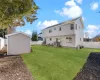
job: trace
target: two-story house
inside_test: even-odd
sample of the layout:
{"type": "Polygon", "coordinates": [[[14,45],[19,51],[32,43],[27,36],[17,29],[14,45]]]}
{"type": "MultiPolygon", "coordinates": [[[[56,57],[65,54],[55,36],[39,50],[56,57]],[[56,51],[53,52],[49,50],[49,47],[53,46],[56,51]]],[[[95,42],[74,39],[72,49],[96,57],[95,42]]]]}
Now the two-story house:
{"type": "Polygon", "coordinates": [[[47,42],[45,43],[48,44],[54,44],[55,41],[59,40],[61,45],[61,46],[68,47],[76,47],[80,45],[82,45],[84,36],[84,26],[83,22],[82,17],[79,17],[71,20],[69,20],[65,22],[63,22],[59,24],[52,26],[46,28],[42,30],[43,41],[47,42]]]}

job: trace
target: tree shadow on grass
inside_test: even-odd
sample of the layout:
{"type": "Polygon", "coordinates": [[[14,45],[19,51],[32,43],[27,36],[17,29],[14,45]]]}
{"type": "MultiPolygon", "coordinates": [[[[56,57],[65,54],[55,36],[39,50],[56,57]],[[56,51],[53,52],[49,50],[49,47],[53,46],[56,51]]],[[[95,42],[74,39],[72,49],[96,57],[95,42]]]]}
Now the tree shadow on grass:
{"type": "Polygon", "coordinates": [[[88,58],[87,59],[87,60],[83,67],[73,80],[100,80],[100,52],[91,52],[88,58]]]}

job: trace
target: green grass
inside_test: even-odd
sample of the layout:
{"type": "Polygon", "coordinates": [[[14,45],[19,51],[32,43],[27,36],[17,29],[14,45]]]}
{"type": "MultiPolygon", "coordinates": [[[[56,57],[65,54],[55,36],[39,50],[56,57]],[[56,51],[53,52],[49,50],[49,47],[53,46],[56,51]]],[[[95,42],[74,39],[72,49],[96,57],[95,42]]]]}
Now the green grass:
{"type": "Polygon", "coordinates": [[[90,52],[94,52],[92,51],[96,52],[100,51],[99,49],[82,49],[78,50],[71,48],[57,48],[45,46],[32,46],[33,52],[29,54],[25,54],[21,55],[24,61],[28,67],[29,69],[32,73],[34,80],[73,80],[73,79],[80,70],[84,64],[90,52]]]}

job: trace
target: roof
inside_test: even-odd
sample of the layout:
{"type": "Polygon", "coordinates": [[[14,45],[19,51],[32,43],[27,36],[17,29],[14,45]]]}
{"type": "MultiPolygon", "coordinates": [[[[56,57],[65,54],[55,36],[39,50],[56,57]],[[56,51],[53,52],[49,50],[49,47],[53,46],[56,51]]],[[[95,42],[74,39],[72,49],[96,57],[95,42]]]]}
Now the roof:
{"type": "MultiPolygon", "coordinates": [[[[58,26],[56,25],[61,25],[67,23],[75,22],[77,19],[81,19],[82,17],[81,16],[76,18],[75,18],[71,20],[68,20],[64,22],[62,22],[58,24],[51,26],[50,26],[46,28],[45,29],[47,29],[51,27],[58,26]]],[[[82,21],[82,23],[83,23],[83,22],[82,21]]],[[[43,29],[43,30],[44,30],[44,29],[43,29]]]]}
{"type": "Polygon", "coordinates": [[[39,33],[38,35],[42,34],[43,33],[39,33]]]}
{"type": "Polygon", "coordinates": [[[0,39],[5,39],[1,37],[0,37],[0,39]]]}
{"type": "Polygon", "coordinates": [[[97,35],[91,39],[93,39],[100,38],[100,34],[97,35]]]}
{"type": "Polygon", "coordinates": [[[94,37],[95,38],[100,38],[100,34],[99,34],[94,37]]]}
{"type": "Polygon", "coordinates": [[[7,37],[12,36],[18,34],[22,34],[30,38],[31,37],[27,34],[22,32],[18,32],[14,33],[11,34],[5,35],[7,37]]]}

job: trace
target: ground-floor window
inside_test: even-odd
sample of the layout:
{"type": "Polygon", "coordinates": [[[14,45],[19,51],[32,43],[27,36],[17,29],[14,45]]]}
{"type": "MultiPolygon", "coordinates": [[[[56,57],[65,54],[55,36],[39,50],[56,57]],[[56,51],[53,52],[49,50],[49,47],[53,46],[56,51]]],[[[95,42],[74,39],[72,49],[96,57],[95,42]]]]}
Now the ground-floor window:
{"type": "Polygon", "coordinates": [[[50,38],[50,42],[52,39],[53,38],[50,38]]]}
{"type": "Polygon", "coordinates": [[[68,42],[72,42],[72,38],[70,37],[66,37],[66,41],[68,42]]]}

